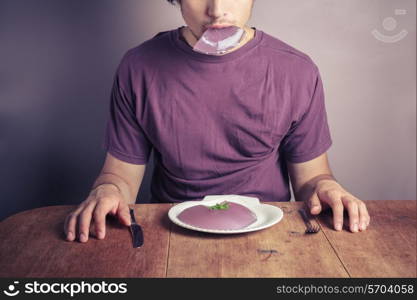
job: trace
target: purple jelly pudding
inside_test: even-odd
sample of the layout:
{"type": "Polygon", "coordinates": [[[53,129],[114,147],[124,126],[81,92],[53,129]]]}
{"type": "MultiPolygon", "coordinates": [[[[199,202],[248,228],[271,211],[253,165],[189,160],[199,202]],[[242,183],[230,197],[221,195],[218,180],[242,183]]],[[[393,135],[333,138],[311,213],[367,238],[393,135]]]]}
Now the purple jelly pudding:
{"type": "Polygon", "coordinates": [[[249,208],[237,203],[224,201],[222,203],[210,206],[202,205],[197,205],[185,209],[176,217],[182,222],[192,226],[204,229],[223,230],[235,230],[244,228],[255,222],[257,220],[256,216],[249,208]]]}

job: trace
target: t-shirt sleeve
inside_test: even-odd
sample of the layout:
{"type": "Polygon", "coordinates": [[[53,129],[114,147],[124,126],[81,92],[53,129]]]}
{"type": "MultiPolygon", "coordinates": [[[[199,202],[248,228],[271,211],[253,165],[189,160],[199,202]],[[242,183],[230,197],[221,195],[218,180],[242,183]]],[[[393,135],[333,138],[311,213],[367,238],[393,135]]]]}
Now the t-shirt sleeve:
{"type": "Polygon", "coordinates": [[[309,100],[305,113],[297,120],[293,122],[288,132],[281,143],[281,149],[287,161],[294,163],[299,163],[311,160],[319,156],[325,152],[330,148],[332,141],[328,124],[325,106],[325,98],[322,80],[318,70],[316,67],[313,93],[309,100]]]}
{"type": "Polygon", "coordinates": [[[136,85],[142,83],[134,83],[135,89],[132,88],[133,84],[133,77],[127,54],[125,54],[115,74],[111,92],[108,118],[104,137],[103,148],[108,152],[117,158],[123,161],[134,164],[147,164],[152,146],[136,116],[137,101],[143,101],[143,97],[140,91],[144,88],[136,85]]]}

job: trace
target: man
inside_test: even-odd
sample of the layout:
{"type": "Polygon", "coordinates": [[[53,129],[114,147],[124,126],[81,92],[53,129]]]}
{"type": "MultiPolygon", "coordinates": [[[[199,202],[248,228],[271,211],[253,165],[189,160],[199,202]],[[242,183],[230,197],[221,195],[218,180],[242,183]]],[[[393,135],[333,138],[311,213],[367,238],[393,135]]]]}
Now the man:
{"type": "Polygon", "coordinates": [[[111,96],[111,107],[105,142],[107,154],[104,166],[87,199],[66,218],[64,229],[70,242],[78,237],[81,242],[87,242],[91,223],[95,225],[95,234],[101,240],[105,235],[105,218],[107,214],[117,215],[123,225],[130,225],[128,204],[135,203],[152,147],[155,154],[155,167],[151,188],[153,201],[176,202],[201,199],[208,194],[238,194],[258,197],[262,201],[290,201],[289,174],[296,199],[305,201],[311,213],[315,215],[330,207],[333,213],[333,225],[336,230],[342,230],[344,209],[348,212],[349,228],[352,232],[365,230],[370,220],[365,204],[347,191],[335,180],[329,167],[326,152],[331,144],[324,103],[323,84],[317,67],[307,55],[260,30],[247,26],[255,0],[178,0],[186,26],[160,33],[153,38],[130,50],[125,54],[117,70],[111,96]],[[232,25],[242,27],[246,33],[239,45],[222,55],[212,55],[194,51],[193,47],[206,29],[232,25]]]}

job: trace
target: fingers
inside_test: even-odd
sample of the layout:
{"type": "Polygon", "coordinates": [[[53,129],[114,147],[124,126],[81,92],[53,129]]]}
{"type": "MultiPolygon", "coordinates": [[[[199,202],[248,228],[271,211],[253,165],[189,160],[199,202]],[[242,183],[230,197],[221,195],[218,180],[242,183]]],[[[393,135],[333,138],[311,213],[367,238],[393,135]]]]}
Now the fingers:
{"type": "Polygon", "coordinates": [[[105,237],[106,229],[106,216],[109,212],[111,213],[114,209],[115,205],[110,201],[103,199],[97,204],[97,205],[94,211],[93,215],[96,233],[97,238],[102,239],[105,237]]]}
{"type": "Polygon", "coordinates": [[[96,201],[90,201],[86,206],[80,214],[78,215],[79,239],[82,242],[86,242],[88,241],[90,225],[93,211],[96,205],[96,201]]]}
{"type": "Polygon", "coordinates": [[[343,220],[343,213],[344,209],[343,204],[341,200],[341,193],[335,190],[328,190],[324,192],[319,194],[320,199],[323,203],[327,203],[331,208],[333,213],[333,223],[335,230],[340,231],[342,230],[343,220]]]}
{"type": "Polygon", "coordinates": [[[64,223],[64,231],[66,235],[66,237],[68,241],[72,241],[75,239],[76,235],[76,226],[78,214],[82,211],[83,207],[84,206],[80,206],[78,209],[68,215],[67,216],[64,223]]]}
{"type": "Polygon", "coordinates": [[[322,209],[322,208],[319,197],[318,196],[316,193],[313,193],[313,194],[309,199],[307,203],[311,214],[316,215],[320,213],[322,209]]]}
{"type": "Polygon", "coordinates": [[[127,226],[130,226],[131,224],[130,216],[129,207],[127,203],[123,201],[121,201],[119,202],[119,206],[117,212],[117,213],[120,223],[121,223],[127,226]]]}
{"type": "MultiPolygon", "coordinates": [[[[322,209],[323,209],[324,205],[328,205],[332,208],[333,214],[333,219],[334,227],[337,231],[341,231],[343,226],[343,213],[345,209],[348,213],[349,219],[349,228],[351,232],[356,232],[365,230],[369,225],[370,221],[370,217],[368,211],[364,202],[343,190],[337,189],[328,189],[317,192],[322,209]]],[[[309,200],[313,203],[315,199],[309,200]]]]}
{"type": "Polygon", "coordinates": [[[104,196],[98,200],[89,198],[85,201],[73,212],[68,215],[67,216],[64,223],[64,231],[66,235],[66,239],[69,241],[74,241],[78,235],[80,242],[87,242],[89,237],[90,229],[91,224],[91,230],[95,229],[95,234],[98,239],[104,239],[106,232],[106,215],[109,214],[118,215],[120,222],[125,225],[130,225],[130,219],[129,208],[127,203],[116,197],[110,196],[104,196]],[[95,222],[92,224],[92,220],[95,222]]]}
{"type": "Polygon", "coordinates": [[[333,219],[334,227],[337,231],[341,231],[342,230],[343,220],[343,212],[344,208],[342,203],[339,199],[337,202],[337,200],[333,202],[332,202],[330,206],[331,206],[333,213],[333,219]]]}
{"type": "Polygon", "coordinates": [[[358,205],[359,211],[359,229],[360,231],[367,230],[365,229],[369,226],[370,220],[370,218],[366,205],[361,201],[360,200],[358,205]]]}
{"type": "Polygon", "coordinates": [[[370,217],[366,206],[364,202],[358,199],[351,195],[346,195],[348,196],[343,197],[343,201],[345,206],[346,206],[348,211],[349,217],[350,230],[353,232],[364,231],[369,225],[370,221],[370,217]]]}
{"type": "Polygon", "coordinates": [[[349,226],[351,231],[354,232],[358,232],[359,228],[359,210],[358,203],[354,197],[349,195],[346,195],[342,197],[342,201],[348,212],[349,218],[349,226]]]}

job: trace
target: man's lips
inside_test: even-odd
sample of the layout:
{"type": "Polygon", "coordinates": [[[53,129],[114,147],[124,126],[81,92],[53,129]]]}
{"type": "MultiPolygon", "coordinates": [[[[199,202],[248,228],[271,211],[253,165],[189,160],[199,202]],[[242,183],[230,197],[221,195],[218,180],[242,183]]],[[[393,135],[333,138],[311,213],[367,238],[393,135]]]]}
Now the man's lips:
{"type": "Polygon", "coordinates": [[[207,29],[217,29],[229,27],[234,25],[230,24],[212,24],[210,25],[205,25],[204,27],[207,29]]]}

